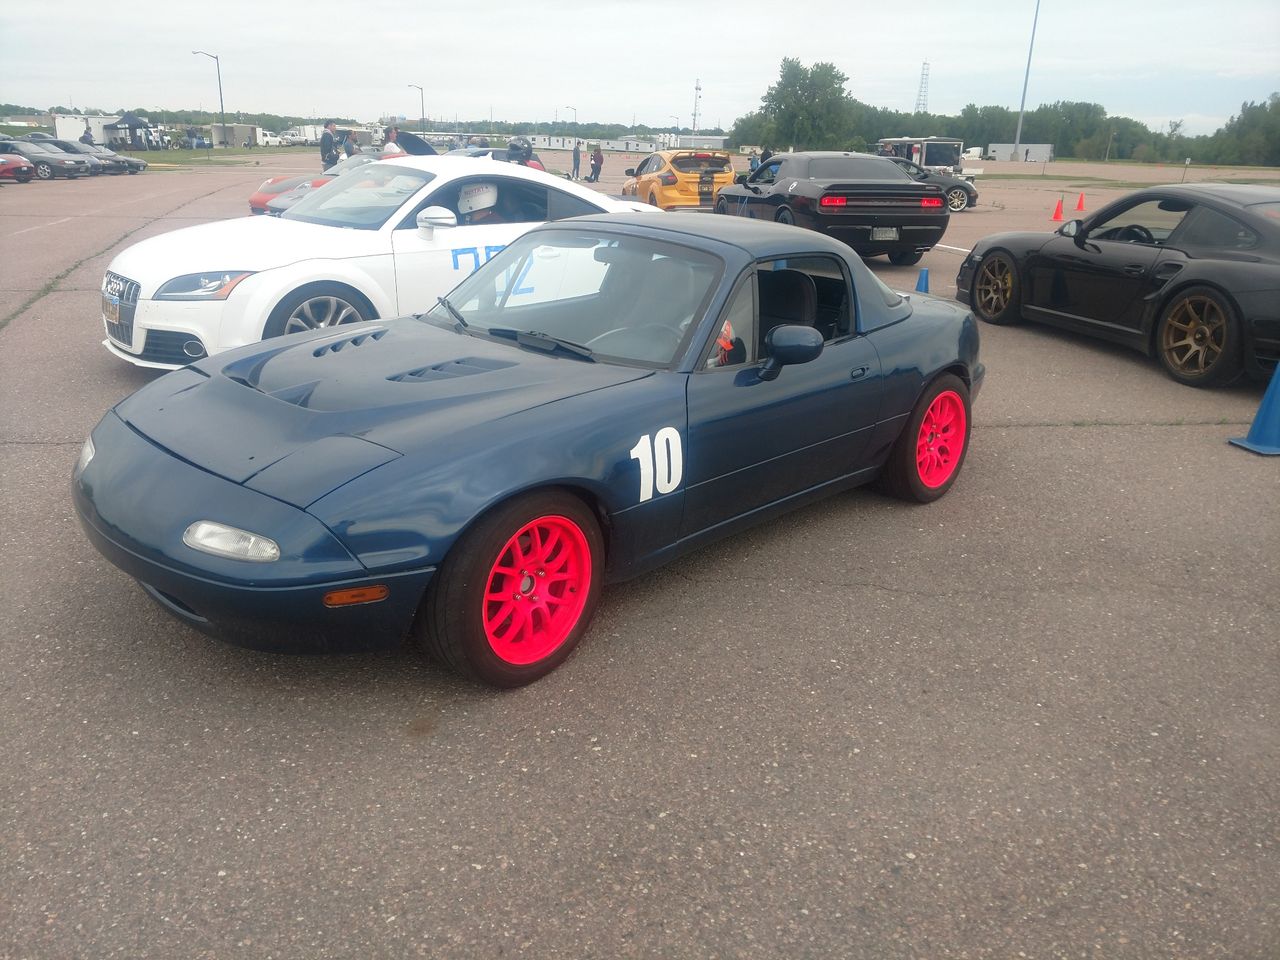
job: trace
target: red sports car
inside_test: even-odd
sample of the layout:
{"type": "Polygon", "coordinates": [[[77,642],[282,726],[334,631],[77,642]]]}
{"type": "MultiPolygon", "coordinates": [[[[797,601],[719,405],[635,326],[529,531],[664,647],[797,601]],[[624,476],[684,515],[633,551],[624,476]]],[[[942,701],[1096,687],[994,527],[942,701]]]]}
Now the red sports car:
{"type": "Polygon", "coordinates": [[[272,212],[267,206],[269,202],[284,193],[302,188],[307,189],[321,186],[350,169],[381,159],[379,154],[356,154],[341,161],[325,170],[320,176],[314,177],[308,176],[276,177],[270,178],[263,182],[249,200],[250,209],[252,214],[265,214],[272,212]]]}
{"type": "Polygon", "coordinates": [[[32,163],[24,157],[12,154],[0,154],[0,180],[15,180],[20,183],[26,183],[32,180],[35,172],[32,163]]]}

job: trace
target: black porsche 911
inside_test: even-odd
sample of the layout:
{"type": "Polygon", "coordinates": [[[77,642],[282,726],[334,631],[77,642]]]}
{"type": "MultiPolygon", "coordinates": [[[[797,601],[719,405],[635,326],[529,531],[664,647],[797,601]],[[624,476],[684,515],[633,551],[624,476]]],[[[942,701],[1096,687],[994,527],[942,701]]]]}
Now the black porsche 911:
{"type": "Polygon", "coordinates": [[[917,181],[936,184],[943,189],[948,208],[952,213],[961,212],[976,205],[978,200],[978,191],[972,182],[961,177],[937,172],[927,169],[908,159],[895,156],[890,156],[886,158],[900,166],[907,174],[917,181]]]}
{"type": "Polygon", "coordinates": [[[1230,184],[1186,184],[1146,188],[1112,203],[1088,219],[1068,221],[1054,233],[1006,233],[983,238],[964,259],[957,277],[957,299],[969,304],[979,318],[993,324],[1013,324],[1029,318],[1127,345],[1157,357],[1172,379],[1189,386],[1206,387],[1228,384],[1244,371],[1256,378],[1267,378],[1280,360],[1280,188],[1230,184]]]}
{"type": "Polygon", "coordinates": [[[817,230],[845,243],[863,258],[886,253],[894,265],[912,265],[941,240],[950,219],[942,187],[917,181],[887,158],[848,152],[806,152],[775,155],[742,181],[721,189],[714,212],[775,221],[817,230]]]}

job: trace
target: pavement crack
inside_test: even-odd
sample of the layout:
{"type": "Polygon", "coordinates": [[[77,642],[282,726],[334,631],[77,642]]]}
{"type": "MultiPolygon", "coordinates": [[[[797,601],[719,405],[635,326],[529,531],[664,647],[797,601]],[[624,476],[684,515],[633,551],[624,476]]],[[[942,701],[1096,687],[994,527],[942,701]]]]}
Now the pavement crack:
{"type": "Polygon", "coordinates": [[[0,332],[12,321],[40,300],[57,289],[59,283],[88,261],[98,256],[142,230],[152,225],[155,221],[169,219],[178,210],[196,200],[202,200],[226,188],[219,187],[201,195],[185,199],[177,206],[157,216],[151,218],[137,227],[122,234],[100,249],[84,256],[53,277],[39,289],[35,291],[24,301],[8,314],[0,317],[0,332]]]}

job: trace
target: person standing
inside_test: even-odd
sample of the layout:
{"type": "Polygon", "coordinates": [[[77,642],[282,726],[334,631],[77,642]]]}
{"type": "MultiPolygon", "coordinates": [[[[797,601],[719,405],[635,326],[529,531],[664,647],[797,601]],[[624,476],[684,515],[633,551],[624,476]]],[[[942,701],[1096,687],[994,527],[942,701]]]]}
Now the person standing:
{"type": "Polygon", "coordinates": [[[773,151],[766,145],[763,146],[759,161],[760,165],[766,164],[773,155],[773,151]]]}
{"type": "Polygon", "coordinates": [[[322,162],[322,170],[326,170],[338,162],[340,158],[336,138],[336,121],[330,120],[325,123],[323,132],[320,141],[320,154],[322,162]]]}
{"type": "Polygon", "coordinates": [[[359,151],[359,147],[356,135],[354,131],[347,131],[343,143],[343,149],[345,157],[349,157],[354,156],[359,151]]]}
{"type": "Polygon", "coordinates": [[[601,172],[604,158],[601,147],[598,143],[591,156],[591,170],[588,178],[589,182],[598,183],[601,172]]]}
{"type": "Polygon", "coordinates": [[[751,149],[749,156],[749,168],[750,172],[754,172],[759,167],[760,159],[755,149],[751,149]]]}
{"type": "Polygon", "coordinates": [[[392,125],[386,128],[385,135],[385,141],[382,150],[383,154],[402,154],[406,151],[397,143],[398,131],[398,126],[392,125]]]}
{"type": "Polygon", "coordinates": [[[581,148],[581,141],[576,139],[572,153],[572,168],[571,179],[575,181],[580,180],[581,148]]]}

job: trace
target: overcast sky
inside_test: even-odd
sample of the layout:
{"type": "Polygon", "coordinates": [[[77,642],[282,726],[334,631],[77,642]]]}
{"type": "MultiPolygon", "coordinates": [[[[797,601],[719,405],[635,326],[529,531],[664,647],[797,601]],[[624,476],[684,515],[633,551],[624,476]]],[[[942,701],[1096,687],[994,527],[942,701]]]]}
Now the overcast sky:
{"type": "MultiPolygon", "coordinates": [[[[215,62],[189,52],[196,48],[220,55],[225,110],[372,120],[384,115],[418,116],[420,83],[428,117],[572,121],[611,122],[690,126],[696,79],[701,81],[700,127],[725,126],[758,106],[783,57],[832,62],[849,76],[848,92],[871,105],[911,111],[916,103],[922,60],[930,63],[928,106],[933,113],[957,114],[968,102],[1018,108],[1035,0],[922,0],[872,4],[855,0],[756,2],[505,0],[390,2],[386,0],[323,0],[276,4],[244,0],[65,2],[7,4],[0,11],[0,101],[38,107],[219,108],[215,62]]],[[[1211,133],[1248,100],[1260,101],[1280,89],[1280,2],[1276,0],[1160,0],[1042,0],[1026,107],[1059,100],[1089,101],[1162,130],[1170,119],[1183,119],[1185,134],[1211,133]]],[[[904,135],[946,134],[941,130],[901,130],[904,135]]]]}

